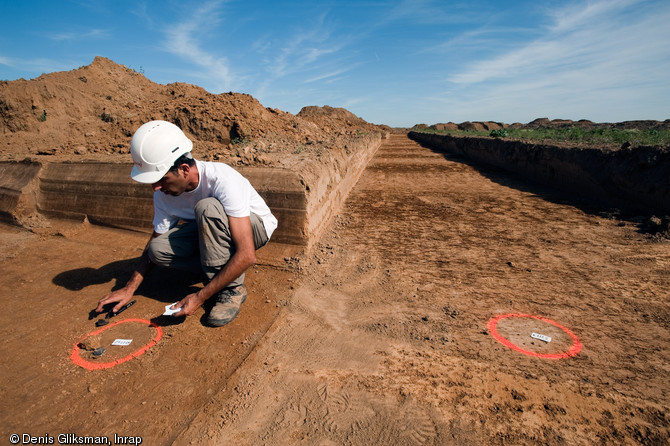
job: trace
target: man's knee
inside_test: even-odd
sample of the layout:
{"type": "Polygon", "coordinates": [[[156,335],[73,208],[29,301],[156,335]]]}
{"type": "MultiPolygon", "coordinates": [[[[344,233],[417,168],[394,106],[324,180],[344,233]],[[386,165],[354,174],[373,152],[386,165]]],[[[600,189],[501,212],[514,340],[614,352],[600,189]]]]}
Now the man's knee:
{"type": "Polygon", "coordinates": [[[157,237],[150,241],[147,247],[147,254],[150,260],[155,264],[162,266],[168,266],[172,258],[171,251],[169,252],[169,247],[161,237],[157,237]]]}
{"type": "Polygon", "coordinates": [[[227,216],[224,211],[222,205],[219,200],[213,197],[209,197],[201,200],[197,202],[194,209],[197,221],[203,218],[218,218],[223,220],[227,220],[227,216]]]}

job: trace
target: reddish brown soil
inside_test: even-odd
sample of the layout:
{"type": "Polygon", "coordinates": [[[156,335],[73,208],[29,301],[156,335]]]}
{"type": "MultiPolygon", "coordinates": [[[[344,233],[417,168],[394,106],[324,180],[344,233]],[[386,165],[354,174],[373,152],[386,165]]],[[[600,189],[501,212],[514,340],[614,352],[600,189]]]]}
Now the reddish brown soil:
{"type": "MultiPolygon", "coordinates": [[[[570,205],[570,201],[513,179],[496,170],[473,167],[416,145],[403,135],[394,135],[383,145],[312,254],[295,259],[276,254],[271,245],[261,250],[262,262],[248,274],[249,297],[239,317],[229,326],[217,329],[205,327],[198,316],[174,323],[159,317],[165,336],[146,354],[111,369],[88,372],[68,359],[74,344],[95,328],[87,313],[102,295],[126,278],[147,236],[80,224],[60,225],[60,235],[39,235],[6,226],[0,231],[3,307],[0,317],[3,356],[0,412],[3,416],[2,439],[11,433],[101,435],[142,435],[146,444],[667,444],[670,438],[670,349],[670,314],[667,293],[670,283],[668,242],[641,235],[635,227],[570,205]],[[519,353],[496,341],[487,327],[490,318],[511,313],[542,316],[562,325],[576,335],[584,348],[573,357],[549,360],[519,353]]],[[[557,326],[530,317],[501,320],[497,331],[531,353],[560,353],[575,343],[557,326]],[[529,338],[532,331],[553,337],[549,344],[529,338]]],[[[154,318],[198,281],[185,282],[166,272],[159,273],[138,292],[138,302],[118,318],[154,318]]]]}
{"type": "MultiPolygon", "coordinates": [[[[202,286],[195,277],[189,281],[166,270],[156,272],[139,290],[137,303],[109,323],[135,318],[155,321],[163,330],[163,338],[145,354],[113,368],[91,372],[74,364],[69,357],[76,344],[98,328],[88,314],[95,301],[128,278],[147,235],[73,223],[55,222],[61,229],[60,235],[43,236],[9,227],[1,226],[3,304],[9,309],[0,315],[3,357],[0,411],[3,419],[2,438],[6,440],[11,433],[39,435],[65,433],[84,435],[141,435],[147,444],[168,444],[215,394],[225,387],[227,379],[264,334],[289,295],[292,274],[262,262],[248,272],[246,281],[251,295],[239,317],[222,331],[204,326],[199,317],[193,317],[184,322],[161,316],[165,305],[176,301],[195,286],[202,286]]],[[[108,350],[99,360],[93,360],[85,349],[79,355],[92,362],[112,361],[148,342],[156,334],[153,328],[137,323],[124,323],[110,328],[99,340],[108,350]],[[130,347],[110,347],[111,338],[134,339],[130,347]]]]}
{"type": "Polygon", "coordinates": [[[97,57],[91,64],[72,71],[45,74],[32,80],[0,81],[0,161],[30,159],[44,162],[93,160],[109,162],[129,162],[129,144],[131,136],[140,125],[150,120],[161,119],[178,124],[194,142],[194,153],[199,159],[224,161],[232,165],[292,166],[307,156],[319,159],[324,152],[344,145],[363,134],[379,131],[386,127],[372,125],[341,108],[307,106],[297,115],[264,107],[250,95],[235,93],[211,94],[197,86],[180,83],[160,85],[149,80],[141,74],[105,58],[97,57]]]}

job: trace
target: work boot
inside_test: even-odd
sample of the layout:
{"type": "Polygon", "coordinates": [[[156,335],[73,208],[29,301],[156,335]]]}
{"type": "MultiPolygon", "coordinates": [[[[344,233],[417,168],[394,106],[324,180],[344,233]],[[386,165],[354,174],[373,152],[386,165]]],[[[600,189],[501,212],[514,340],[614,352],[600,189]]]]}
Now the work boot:
{"type": "Polygon", "coordinates": [[[247,294],[247,290],[245,285],[239,285],[234,287],[226,288],[217,293],[215,305],[211,310],[208,316],[207,324],[218,327],[226,325],[234,319],[239,313],[241,304],[246,300],[247,294]]]}

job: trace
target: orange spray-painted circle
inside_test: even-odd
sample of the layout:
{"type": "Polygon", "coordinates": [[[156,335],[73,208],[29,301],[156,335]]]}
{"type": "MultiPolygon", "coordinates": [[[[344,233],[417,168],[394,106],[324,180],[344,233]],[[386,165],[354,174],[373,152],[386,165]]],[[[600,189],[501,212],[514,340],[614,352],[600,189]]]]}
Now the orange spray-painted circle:
{"type": "Polygon", "coordinates": [[[162,331],[161,327],[148,320],[140,319],[126,319],[108,325],[87,335],[74,345],[72,352],[70,357],[73,363],[89,370],[96,370],[110,368],[132,359],[144,353],[161,339],[162,335],[162,331]],[[89,337],[99,334],[108,329],[123,323],[129,322],[136,322],[145,324],[155,329],[156,333],[152,340],[148,343],[132,353],[124,357],[108,362],[95,362],[87,360],[81,357],[79,353],[82,350],[79,344],[89,337]]]}
{"type": "Polygon", "coordinates": [[[521,353],[546,359],[563,359],[577,355],[582,350],[582,344],[574,333],[565,327],[552,320],[543,317],[525,314],[507,314],[493,317],[488,322],[487,327],[490,333],[497,341],[510,348],[521,353]],[[497,325],[499,321],[507,318],[530,318],[540,320],[555,326],[561,329],[572,339],[573,343],[570,349],[565,352],[551,354],[545,353],[539,353],[527,350],[520,347],[513,343],[508,339],[499,334],[497,330],[497,325]]]}

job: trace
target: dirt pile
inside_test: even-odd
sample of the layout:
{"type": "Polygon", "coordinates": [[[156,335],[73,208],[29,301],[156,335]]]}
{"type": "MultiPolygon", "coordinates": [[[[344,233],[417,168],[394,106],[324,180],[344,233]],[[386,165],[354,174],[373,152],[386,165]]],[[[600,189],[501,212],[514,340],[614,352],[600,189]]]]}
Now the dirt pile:
{"type": "Polygon", "coordinates": [[[0,150],[0,160],[19,160],[29,157],[45,161],[66,160],[88,160],[128,162],[129,140],[136,129],[144,122],[155,119],[162,119],[178,124],[195,143],[194,153],[201,158],[221,160],[237,165],[275,165],[283,163],[282,155],[290,154],[303,144],[326,149],[345,145],[347,140],[366,132],[379,131],[379,127],[368,123],[345,110],[328,107],[306,107],[298,116],[276,109],[265,108],[250,95],[235,93],[212,94],[197,86],[183,83],[156,84],[140,73],[102,57],[96,57],[91,64],[71,71],[46,74],[32,80],[0,81],[0,130],[3,140],[0,150]]]}
{"type": "Polygon", "coordinates": [[[499,122],[485,121],[476,121],[472,122],[468,121],[458,124],[453,122],[432,124],[433,125],[421,124],[416,124],[413,129],[418,130],[425,129],[429,129],[441,131],[452,130],[466,130],[483,131],[496,130],[506,128],[553,128],[576,127],[587,129],[604,129],[617,128],[615,129],[661,130],[670,129],[670,119],[664,121],[644,120],[625,121],[616,123],[596,123],[589,120],[581,120],[575,121],[567,119],[560,119],[538,118],[526,124],[516,122],[511,124],[499,122]]]}
{"type": "Polygon", "coordinates": [[[326,132],[340,134],[353,133],[360,134],[368,131],[382,129],[390,129],[386,126],[376,126],[368,123],[347,110],[342,108],[335,108],[328,106],[321,107],[313,106],[302,107],[297,116],[313,123],[326,132]]]}
{"type": "Polygon", "coordinates": [[[605,129],[614,128],[618,129],[659,130],[665,130],[670,128],[670,119],[664,121],[644,120],[638,120],[626,121],[615,123],[596,123],[592,121],[583,119],[577,121],[562,119],[556,119],[550,120],[547,118],[539,118],[532,121],[527,124],[515,123],[510,126],[520,128],[552,128],[575,127],[587,129],[605,129]]]}
{"type": "Polygon", "coordinates": [[[509,124],[489,121],[473,121],[475,122],[465,121],[465,122],[458,124],[452,122],[429,125],[425,124],[418,124],[412,127],[413,129],[417,130],[428,129],[441,131],[452,130],[471,130],[478,131],[495,130],[509,127],[509,124]]]}

